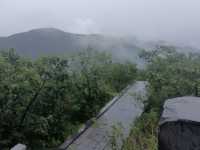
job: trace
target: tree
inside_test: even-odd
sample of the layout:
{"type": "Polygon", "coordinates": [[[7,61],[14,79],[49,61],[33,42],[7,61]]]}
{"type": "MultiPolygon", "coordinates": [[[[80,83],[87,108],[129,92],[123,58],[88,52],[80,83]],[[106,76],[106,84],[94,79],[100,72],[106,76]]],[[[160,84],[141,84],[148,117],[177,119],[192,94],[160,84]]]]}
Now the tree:
{"type": "Polygon", "coordinates": [[[105,53],[89,50],[80,53],[71,58],[51,57],[43,57],[37,60],[31,60],[23,58],[16,54],[14,50],[11,50],[0,52],[0,136],[0,147],[3,148],[11,147],[19,142],[26,144],[33,149],[56,146],[65,140],[65,138],[75,132],[81,124],[95,116],[99,111],[116,93],[120,91],[129,84],[136,78],[136,65],[129,63],[121,63],[113,62],[111,56],[105,53]]]}

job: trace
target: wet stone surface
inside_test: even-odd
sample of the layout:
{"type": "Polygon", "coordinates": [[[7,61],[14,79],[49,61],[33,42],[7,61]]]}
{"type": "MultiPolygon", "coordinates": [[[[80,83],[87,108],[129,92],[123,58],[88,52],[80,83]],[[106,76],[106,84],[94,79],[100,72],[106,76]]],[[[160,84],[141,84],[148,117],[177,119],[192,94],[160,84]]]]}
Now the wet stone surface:
{"type": "MultiPolygon", "coordinates": [[[[135,119],[141,115],[143,109],[142,102],[137,100],[139,96],[140,97],[145,97],[146,89],[146,82],[140,81],[139,81],[134,84],[128,88],[128,89],[108,110],[89,128],[77,139],[66,149],[73,150],[110,150],[111,148],[111,136],[113,136],[115,131],[114,127],[121,132],[122,135],[120,137],[117,141],[118,145],[122,145],[121,144],[122,139],[127,137],[129,134],[131,129],[131,125],[132,125],[135,119]]],[[[67,146],[67,142],[60,147],[63,148],[67,146]]],[[[111,104],[109,104],[102,109],[105,109],[109,105],[111,104]]]]}

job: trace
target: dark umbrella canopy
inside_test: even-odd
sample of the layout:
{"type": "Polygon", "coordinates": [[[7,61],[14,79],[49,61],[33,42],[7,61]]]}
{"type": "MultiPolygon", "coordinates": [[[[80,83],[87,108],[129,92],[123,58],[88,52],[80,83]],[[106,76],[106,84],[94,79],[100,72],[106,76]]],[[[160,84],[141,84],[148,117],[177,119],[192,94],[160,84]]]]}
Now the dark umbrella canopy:
{"type": "Polygon", "coordinates": [[[178,98],[170,99],[165,102],[162,115],[160,120],[159,133],[159,150],[200,150],[200,98],[196,97],[180,97],[178,98]]]}

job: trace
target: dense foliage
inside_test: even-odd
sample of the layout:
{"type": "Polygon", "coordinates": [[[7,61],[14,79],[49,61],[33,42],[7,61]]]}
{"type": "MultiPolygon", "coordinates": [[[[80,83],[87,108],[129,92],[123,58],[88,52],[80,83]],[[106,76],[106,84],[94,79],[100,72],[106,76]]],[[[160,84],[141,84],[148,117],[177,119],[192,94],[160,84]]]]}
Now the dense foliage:
{"type": "Polygon", "coordinates": [[[110,56],[106,54],[90,50],[77,54],[69,58],[53,57],[44,57],[34,61],[23,58],[16,54],[14,50],[0,52],[0,135],[0,149],[8,148],[20,142],[26,144],[31,147],[37,146],[42,147],[47,147],[54,146],[61,143],[65,138],[76,130],[79,125],[97,114],[97,113],[114,95],[125,87],[130,83],[134,81],[136,74],[136,66],[130,63],[120,63],[114,62],[110,56]]]}
{"type": "Polygon", "coordinates": [[[146,62],[146,66],[145,70],[141,71],[142,79],[149,81],[148,92],[149,97],[145,104],[145,109],[143,115],[137,120],[132,132],[132,133],[125,143],[123,150],[157,150],[157,131],[159,116],[162,111],[162,107],[165,100],[176,97],[190,95],[194,95],[199,96],[200,92],[200,54],[191,54],[193,53],[186,54],[176,51],[175,48],[166,46],[159,46],[156,50],[150,51],[142,51],[141,56],[146,62]]]}
{"type": "MultiPolygon", "coordinates": [[[[50,147],[59,144],[69,135],[75,131],[82,123],[96,115],[99,111],[113,96],[124,88],[136,78],[137,71],[136,66],[130,63],[119,63],[112,60],[112,57],[106,54],[90,50],[79,53],[69,58],[55,57],[44,57],[34,61],[23,58],[19,56],[13,50],[0,52],[0,144],[0,148],[9,147],[19,142],[25,143],[34,149],[34,145],[42,147],[50,147]]],[[[135,125],[129,138],[125,141],[123,150],[155,150],[157,146],[157,125],[164,101],[169,98],[188,95],[200,95],[200,54],[185,54],[177,51],[172,47],[162,46],[152,51],[143,51],[140,56],[146,61],[146,68],[139,72],[139,79],[145,80],[149,82],[148,89],[148,99],[145,103],[145,109],[142,117],[137,120],[135,125]]]]}
{"type": "Polygon", "coordinates": [[[146,112],[150,111],[152,109],[157,112],[161,112],[163,103],[165,100],[170,98],[188,95],[199,95],[200,77],[200,55],[198,54],[191,54],[193,53],[186,54],[179,52],[177,52],[173,47],[169,47],[164,46],[160,47],[156,50],[151,52],[147,52],[146,57],[150,53],[152,53],[150,57],[146,58],[147,61],[148,59],[148,63],[146,71],[146,78],[149,82],[149,99],[146,104],[146,112]]]}

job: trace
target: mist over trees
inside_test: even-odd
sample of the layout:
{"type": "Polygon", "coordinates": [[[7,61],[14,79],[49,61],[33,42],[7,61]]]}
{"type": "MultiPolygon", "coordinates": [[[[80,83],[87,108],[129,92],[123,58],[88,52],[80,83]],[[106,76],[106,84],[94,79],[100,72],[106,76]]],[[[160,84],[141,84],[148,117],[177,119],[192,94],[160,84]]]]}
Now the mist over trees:
{"type": "Polygon", "coordinates": [[[19,56],[13,49],[0,52],[0,115],[0,147],[3,148],[10,147],[18,143],[24,143],[33,148],[35,147],[49,147],[56,146],[65,140],[65,138],[75,132],[82,123],[95,116],[104,105],[114,96],[120,91],[135,80],[137,72],[136,66],[131,63],[121,63],[113,62],[111,56],[105,53],[89,50],[77,54],[70,58],[56,57],[43,57],[33,61],[19,56]]]}
{"type": "Polygon", "coordinates": [[[42,57],[36,60],[32,60],[19,56],[13,49],[0,52],[0,113],[0,148],[7,148],[19,143],[24,143],[33,149],[42,148],[55,147],[64,141],[66,137],[76,132],[83,123],[95,116],[105,104],[124,88],[136,80],[144,80],[149,82],[148,89],[148,100],[144,102],[145,107],[143,115],[137,121],[130,136],[124,144],[124,150],[128,149],[134,145],[134,149],[143,149],[146,147],[153,150],[157,145],[157,126],[159,117],[162,110],[162,106],[165,100],[170,98],[188,95],[195,95],[199,96],[200,78],[200,54],[177,52],[174,47],[165,46],[161,46],[156,49],[151,51],[144,51],[139,55],[145,62],[145,68],[137,69],[135,65],[130,62],[120,63],[112,59],[112,56],[104,52],[95,51],[90,49],[78,53],[68,58],[55,56],[51,57],[42,57]]]}
{"type": "Polygon", "coordinates": [[[172,98],[184,96],[199,96],[200,92],[200,54],[196,53],[187,53],[177,52],[175,48],[170,46],[161,46],[156,49],[151,51],[143,51],[140,56],[145,60],[146,64],[146,68],[137,75],[142,79],[148,81],[148,100],[144,102],[145,105],[143,114],[136,122],[128,139],[125,141],[123,150],[142,150],[146,149],[151,150],[158,150],[158,140],[157,136],[158,132],[158,124],[165,100],[172,98]]]}

